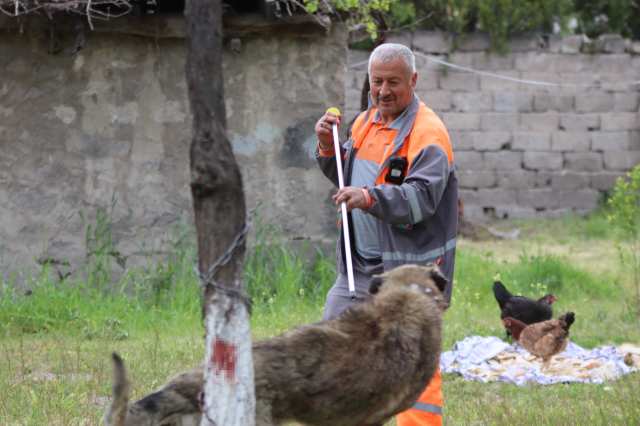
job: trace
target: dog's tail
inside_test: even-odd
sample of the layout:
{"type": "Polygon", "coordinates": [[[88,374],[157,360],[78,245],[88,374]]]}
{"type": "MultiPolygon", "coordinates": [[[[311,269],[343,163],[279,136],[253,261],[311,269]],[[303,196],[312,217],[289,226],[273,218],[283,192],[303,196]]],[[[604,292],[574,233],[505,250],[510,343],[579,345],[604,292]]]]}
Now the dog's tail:
{"type": "Polygon", "coordinates": [[[129,402],[131,394],[131,385],[126,376],[126,372],[122,358],[113,352],[112,357],[113,387],[112,390],[112,399],[104,413],[103,420],[105,426],[121,426],[125,425],[129,402]]]}

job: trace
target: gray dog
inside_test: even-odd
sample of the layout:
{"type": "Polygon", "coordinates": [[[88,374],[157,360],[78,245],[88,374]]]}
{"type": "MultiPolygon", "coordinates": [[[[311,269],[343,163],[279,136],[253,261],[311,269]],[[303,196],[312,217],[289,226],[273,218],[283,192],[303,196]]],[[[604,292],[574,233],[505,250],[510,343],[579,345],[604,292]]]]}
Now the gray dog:
{"type": "MultiPolygon", "coordinates": [[[[256,426],[274,426],[290,420],[313,426],[381,426],[395,415],[410,408],[416,401],[435,373],[441,349],[441,330],[442,314],[447,305],[443,293],[447,281],[434,263],[424,267],[411,265],[403,266],[372,279],[369,292],[376,295],[369,301],[352,307],[331,321],[300,326],[273,338],[253,343],[256,402],[256,426]]],[[[200,424],[200,413],[197,396],[203,386],[203,365],[172,378],[156,392],[130,405],[130,387],[121,358],[114,354],[114,375],[113,398],[104,415],[105,426],[152,426],[167,425],[184,426],[200,424]]]]}

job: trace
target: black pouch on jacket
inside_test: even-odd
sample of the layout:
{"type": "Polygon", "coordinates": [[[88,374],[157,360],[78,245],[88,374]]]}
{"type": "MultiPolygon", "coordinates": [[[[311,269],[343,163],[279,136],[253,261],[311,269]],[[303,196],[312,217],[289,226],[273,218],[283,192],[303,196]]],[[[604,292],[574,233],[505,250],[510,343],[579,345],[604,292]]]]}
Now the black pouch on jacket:
{"type": "Polygon", "coordinates": [[[397,156],[393,156],[390,161],[389,165],[389,169],[387,174],[385,178],[385,182],[401,185],[404,180],[405,171],[407,167],[407,158],[397,156]]]}

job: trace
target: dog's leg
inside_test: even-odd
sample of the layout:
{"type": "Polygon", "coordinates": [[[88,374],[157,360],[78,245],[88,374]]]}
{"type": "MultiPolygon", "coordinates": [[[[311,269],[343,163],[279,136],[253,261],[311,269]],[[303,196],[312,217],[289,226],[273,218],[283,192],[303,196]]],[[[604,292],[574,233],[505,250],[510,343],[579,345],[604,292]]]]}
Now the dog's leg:
{"type": "Polygon", "coordinates": [[[103,416],[103,421],[105,426],[124,426],[131,393],[131,385],[126,376],[126,373],[122,359],[114,352],[112,355],[112,369],[114,381],[112,391],[112,399],[103,416]]]}

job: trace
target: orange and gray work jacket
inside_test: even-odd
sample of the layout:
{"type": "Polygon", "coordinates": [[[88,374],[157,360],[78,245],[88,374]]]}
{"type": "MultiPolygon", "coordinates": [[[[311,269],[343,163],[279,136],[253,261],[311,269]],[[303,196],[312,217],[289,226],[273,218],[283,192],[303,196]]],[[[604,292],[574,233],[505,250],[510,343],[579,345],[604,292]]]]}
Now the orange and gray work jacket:
{"type": "MultiPolygon", "coordinates": [[[[449,136],[442,121],[414,95],[406,110],[390,126],[383,126],[370,98],[368,110],[360,114],[351,129],[349,139],[341,148],[340,154],[343,160],[345,186],[355,186],[363,189],[369,207],[361,211],[356,209],[348,214],[349,224],[354,270],[369,275],[391,269],[404,264],[418,264],[437,263],[449,281],[445,292],[450,301],[453,280],[458,214],[458,183],[449,136]],[[377,257],[369,256],[368,246],[356,238],[366,240],[366,215],[374,216],[372,232],[379,242],[377,257]],[[371,180],[363,185],[359,176],[373,165],[371,180]],[[360,226],[354,230],[353,221],[360,226]]],[[[322,150],[316,148],[316,157],[322,171],[337,187],[338,181],[334,149],[322,150]]],[[[342,232],[337,250],[340,273],[346,273],[343,253],[344,237],[342,232]]]]}

